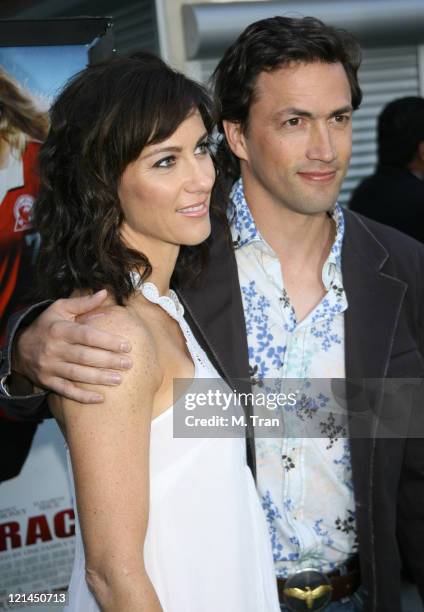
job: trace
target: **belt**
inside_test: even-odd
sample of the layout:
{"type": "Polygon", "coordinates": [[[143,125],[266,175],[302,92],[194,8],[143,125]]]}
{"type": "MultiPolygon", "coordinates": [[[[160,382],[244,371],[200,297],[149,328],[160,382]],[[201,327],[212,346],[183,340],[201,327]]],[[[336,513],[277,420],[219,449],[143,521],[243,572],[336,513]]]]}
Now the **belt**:
{"type": "Polygon", "coordinates": [[[285,605],[289,610],[312,610],[316,612],[323,609],[332,601],[337,601],[345,597],[351,596],[360,586],[360,578],[359,559],[357,554],[344,564],[343,570],[337,569],[325,574],[314,569],[307,569],[294,573],[286,579],[277,578],[277,585],[280,603],[285,605]]]}

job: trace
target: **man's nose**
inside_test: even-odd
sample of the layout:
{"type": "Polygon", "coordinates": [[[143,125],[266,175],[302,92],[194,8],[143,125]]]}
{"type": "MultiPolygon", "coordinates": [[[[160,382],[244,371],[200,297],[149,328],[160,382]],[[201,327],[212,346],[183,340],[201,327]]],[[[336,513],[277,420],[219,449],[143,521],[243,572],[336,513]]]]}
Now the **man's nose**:
{"type": "Polygon", "coordinates": [[[331,127],[326,124],[320,124],[314,125],[311,131],[310,139],[308,145],[307,155],[308,159],[321,161],[326,163],[330,163],[336,159],[337,155],[333,140],[333,136],[331,132],[331,127]]]}

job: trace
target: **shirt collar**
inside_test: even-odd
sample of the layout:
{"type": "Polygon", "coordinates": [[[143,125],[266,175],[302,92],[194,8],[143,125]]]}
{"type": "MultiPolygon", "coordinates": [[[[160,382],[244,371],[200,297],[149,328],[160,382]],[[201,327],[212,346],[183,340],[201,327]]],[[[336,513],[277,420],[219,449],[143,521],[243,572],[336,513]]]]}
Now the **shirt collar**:
{"type": "Polygon", "coordinates": [[[337,202],[333,209],[329,213],[335,223],[336,227],[336,234],[334,242],[331,248],[329,256],[326,262],[331,262],[341,269],[341,258],[343,238],[344,238],[345,226],[344,216],[342,208],[337,202]]]}
{"type": "Polygon", "coordinates": [[[322,271],[322,280],[327,292],[332,286],[336,292],[340,292],[343,289],[342,278],[341,257],[345,226],[343,210],[337,202],[333,209],[329,213],[336,225],[336,233],[334,241],[322,271]]]}
{"type": "MultiPolygon", "coordinates": [[[[236,250],[254,242],[259,242],[258,246],[262,246],[266,245],[267,249],[271,250],[264,240],[256,226],[248,205],[245,198],[242,179],[240,177],[232,189],[230,195],[233,204],[231,224],[231,229],[234,247],[236,250]]],[[[345,227],[343,210],[337,202],[334,207],[329,213],[336,225],[336,236],[328,257],[323,267],[323,271],[322,276],[324,285],[328,289],[335,277],[336,271],[341,279],[341,256],[345,227]]]]}
{"type": "Polygon", "coordinates": [[[233,204],[231,225],[231,229],[234,247],[238,249],[254,241],[264,241],[255,225],[255,222],[245,199],[242,179],[240,178],[234,185],[230,194],[230,198],[233,204]]]}

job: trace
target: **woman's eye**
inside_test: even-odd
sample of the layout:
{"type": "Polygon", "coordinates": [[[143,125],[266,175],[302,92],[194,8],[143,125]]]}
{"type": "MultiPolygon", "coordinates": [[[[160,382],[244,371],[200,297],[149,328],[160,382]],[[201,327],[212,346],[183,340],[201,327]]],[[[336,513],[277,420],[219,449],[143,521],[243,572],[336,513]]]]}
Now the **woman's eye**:
{"type": "Polygon", "coordinates": [[[196,153],[205,154],[209,154],[210,150],[210,145],[209,141],[206,140],[199,144],[196,148],[196,153]]]}
{"type": "Polygon", "coordinates": [[[154,165],[154,167],[163,168],[167,168],[175,164],[175,157],[173,156],[168,156],[157,161],[154,165]]]}

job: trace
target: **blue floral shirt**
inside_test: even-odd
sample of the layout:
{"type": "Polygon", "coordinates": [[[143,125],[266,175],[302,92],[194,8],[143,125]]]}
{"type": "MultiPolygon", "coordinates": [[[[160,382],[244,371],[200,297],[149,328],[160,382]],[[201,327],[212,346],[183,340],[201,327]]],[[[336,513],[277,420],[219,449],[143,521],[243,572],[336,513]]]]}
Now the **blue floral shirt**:
{"type": "Polygon", "coordinates": [[[340,425],[334,410],[331,379],[345,377],[344,330],[344,313],[348,306],[343,286],[341,264],[341,249],[344,232],[343,211],[337,204],[331,214],[336,224],[336,238],[321,273],[326,294],[319,304],[301,322],[297,322],[295,313],[285,288],[279,261],[275,253],[258,232],[244,196],[241,178],[235,185],[231,194],[234,207],[231,225],[240,282],[247,333],[251,379],[254,386],[279,386],[278,391],[289,392],[291,383],[296,379],[297,405],[281,407],[284,435],[279,438],[256,438],[257,470],[258,489],[268,523],[277,575],[282,578],[302,568],[313,567],[327,572],[346,561],[357,548],[355,510],[349,447],[344,426],[340,425]],[[310,431],[319,431],[319,437],[313,437],[310,431]],[[295,437],[290,437],[290,431],[295,431],[295,437]]]}

